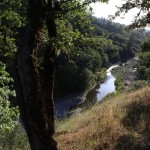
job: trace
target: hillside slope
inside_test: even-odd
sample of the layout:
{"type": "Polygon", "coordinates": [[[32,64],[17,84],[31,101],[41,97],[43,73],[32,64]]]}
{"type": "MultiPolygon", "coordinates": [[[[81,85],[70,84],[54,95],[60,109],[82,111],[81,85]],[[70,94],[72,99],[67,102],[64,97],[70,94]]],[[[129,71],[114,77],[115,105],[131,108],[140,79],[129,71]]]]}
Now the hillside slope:
{"type": "Polygon", "coordinates": [[[86,111],[79,115],[66,120],[57,122],[56,134],[55,137],[58,142],[58,146],[60,150],[146,150],[150,149],[150,91],[150,87],[146,87],[144,88],[128,94],[121,94],[111,98],[105,99],[102,103],[98,104],[91,109],[86,111]]]}

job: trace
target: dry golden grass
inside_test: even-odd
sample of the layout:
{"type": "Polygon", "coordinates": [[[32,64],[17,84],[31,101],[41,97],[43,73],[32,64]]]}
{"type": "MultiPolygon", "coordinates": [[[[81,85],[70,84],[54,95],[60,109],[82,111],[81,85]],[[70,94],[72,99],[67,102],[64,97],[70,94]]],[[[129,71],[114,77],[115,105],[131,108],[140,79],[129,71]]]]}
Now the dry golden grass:
{"type": "Polygon", "coordinates": [[[61,150],[126,150],[134,149],[137,150],[142,150],[140,142],[144,142],[148,140],[147,144],[144,143],[147,147],[150,146],[150,116],[150,90],[149,86],[139,90],[138,91],[126,94],[121,94],[113,98],[106,100],[100,104],[98,104],[91,109],[86,111],[79,115],[65,120],[57,123],[56,133],[55,137],[58,142],[58,148],[61,150]]]}

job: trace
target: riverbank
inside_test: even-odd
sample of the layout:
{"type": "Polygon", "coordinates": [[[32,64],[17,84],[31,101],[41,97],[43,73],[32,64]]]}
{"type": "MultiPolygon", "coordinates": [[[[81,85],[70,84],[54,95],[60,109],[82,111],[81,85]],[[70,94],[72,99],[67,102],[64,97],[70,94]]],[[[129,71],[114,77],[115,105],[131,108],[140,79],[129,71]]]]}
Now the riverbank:
{"type": "Polygon", "coordinates": [[[115,92],[115,87],[114,83],[115,79],[111,74],[111,70],[114,68],[118,67],[118,65],[116,65],[109,67],[105,72],[104,77],[101,77],[103,82],[95,83],[94,86],[90,87],[89,89],[82,93],[71,94],[61,97],[57,98],[55,102],[55,116],[58,118],[62,118],[68,116],[76,115],[82,112],[83,110],[88,108],[95,104],[98,101],[102,100],[106,95],[110,93],[115,92]]]}
{"type": "Polygon", "coordinates": [[[137,79],[137,72],[138,58],[135,57],[129,60],[125,63],[124,63],[118,67],[113,69],[112,72],[116,79],[117,78],[119,78],[117,77],[121,78],[122,82],[124,86],[124,90],[126,90],[134,84],[134,83],[137,79]]]}
{"type": "Polygon", "coordinates": [[[68,116],[79,114],[82,110],[83,109],[74,109],[80,106],[85,102],[87,94],[88,93],[96,86],[96,84],[84,92],[72,94],[69,94],[65,96],[62,96],[56,99],[55,104],[55,116],[58,118],[62,118],[68,116]]]}

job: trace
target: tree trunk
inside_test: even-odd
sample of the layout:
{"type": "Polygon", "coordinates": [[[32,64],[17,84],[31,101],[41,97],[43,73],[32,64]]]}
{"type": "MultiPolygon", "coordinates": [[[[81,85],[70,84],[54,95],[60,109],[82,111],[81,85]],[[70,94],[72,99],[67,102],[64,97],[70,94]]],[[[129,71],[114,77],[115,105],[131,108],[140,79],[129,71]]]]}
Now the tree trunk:
{"type": "MultiPolygon", "coordinates": [[[[45,81],[43,85],[41,86],[40,76],[37,63],[37,54],[38,46],[42,39],[44,23],[46,20],[46,11],[42,0],[29,0],[28,7],[28,24],[27,28],[26,33],[18,50],[15,63],[15,84],[17,99],[19,106],[21,117],[23,121],[26,130],[30,145],[32,150],[57,150],[57,145],[55,141],[52,137],[54,133],[54,112],[53,95],[54,83],[55,61],[54,63],[55,50],[52,46],[48,46],[44,59],[44,79],[45,81]],[[43,94],[41,89],[41,88],[45,90],[43,94]]],[[[53,19],[48,23],[54,25],[54,28],[50,29],[56,33],[56,27],[53,19]]]]}

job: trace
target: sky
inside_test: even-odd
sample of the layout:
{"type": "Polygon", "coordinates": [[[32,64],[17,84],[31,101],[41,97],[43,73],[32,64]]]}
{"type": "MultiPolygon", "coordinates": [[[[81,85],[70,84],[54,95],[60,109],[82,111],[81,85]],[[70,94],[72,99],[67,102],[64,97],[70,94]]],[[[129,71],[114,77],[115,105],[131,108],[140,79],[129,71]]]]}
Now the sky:
{"type": "MultiPolygon", "coordinates": [[[[93,9],[93,13],[94,13],[93,15],[99,18],[103,17],[104,18],[108,19],[109,14],[110,15],[114,15],[117,10],[116,6],[121,6],[124,2],[125,4],[125,0],[109,0],[109,1],[108,5],[107,3],[101,3],[99,2],[91,4],[91,5],[93,9]]],[[[126,14],[124,19],[122,19],[119,17],[118,17],[113,21],[116,22],[127,25],[131,24],[134,18],[134,17],[138,11],[138,9],[133,9],[127,14],[126,14]]]]}

